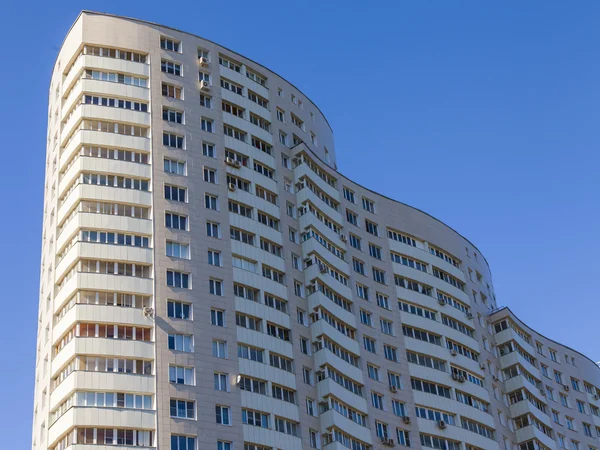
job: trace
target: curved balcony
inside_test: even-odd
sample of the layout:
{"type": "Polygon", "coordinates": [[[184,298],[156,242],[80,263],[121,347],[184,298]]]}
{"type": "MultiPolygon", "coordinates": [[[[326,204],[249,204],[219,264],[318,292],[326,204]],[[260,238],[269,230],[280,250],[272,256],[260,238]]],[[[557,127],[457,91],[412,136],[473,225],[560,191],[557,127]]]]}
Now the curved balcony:
{"type": "Polygon", "coordinates": [[[528,426],[515,431],[516,439],[517,443],[521,443],[526,442],[533,439],[536,439],[548,448],[553,449],[558,448],[555,440],[551,438],[545,434],[532,424],[528,426]]]}
{"type": "MultiPolygon", "coordinates": [[[[337,398],[342,402],[352,406],[352,407],[365,414],[369,413],[366,399],[355,394],[346,389],[331,379],[330,378],[326,378],[317,383],[317,393],[319,402],[322,401],[331,395],[335,396],[337,398]]],[[[367,392],[364,388],[363,391],[367,392]]]]}
{"type": "Polygon", "coordinates": [[[312,341],[316,341],[323,334],[328,336],[332,340],[353,354],[358,356],[361,352],[361,346],[356,340],[349,337],[339,331],[333,326],[328,323],[323,319],[320,319],[310,325],[312,341]]]}
{"type": "Polygon", "coordinates": [[[49,427],[48,434],[48,443],[50,447],[68,430],[74,427],[121,428],[136,429],[154,429],[155,425],[156,415],[155,411],[143,410],[134,410],[114,408],[76,407],[71,407],[55,422],[49,427]]]}
{"type": "Polygon", "coordinates": [[[326,203],[312,191],[306,186],[298,191],[296,193],[296,199],[297,205],[302,205],[304,202],[309,201],[319,209],[322,213],[328,217],[334,222],[338,224],[343,224],[344,222],[340,211],[341,207],[339,207],[337,211],[326,203]]]}
{"type": "MultiPolygon", "coordinates": [[[[287,450],[303,450],[302,442],[301,438],[278,432],[273,428],[264,428],[243,424],[242,429],[244,441],[256,443],[255,444],[269,448],[281,448],[287,450]]],[[[273,418],[270,418],[271,427],[273,427],[273,418]]]]}
{"type": "Polygon", "coordinates": [[[233,280],[244,285],[253,287],[262,291],[266,291],[280,298],[285,299],[287,298],[287,286],[268,279],[257,273],[252,272],[234,267],[233,270],[233,280]]]}
{"type": "Polygon", "coordinates": [[[112,392],[123,392],[143,394],[153,394],[155,391],[155,381],[154,376],[125,373],[104,372],[74,371],[53,391],[50,397],[50,410],[54,409],[69,395],[73,393],[77,390],[94,390],[112,392]]]}
{"type": "Polygon", "coordinates": [[[150,165],[127,161],[116,160],[112,159],[83,156],[79,156],[74,161],[68,170],[61,178],[59,185],[58,195],[60,196],[71,183],[79,176],[81,172],[89,172],[133,177],[137,178],[150,179],[152,174],[152,169],[150,165]]]}
{"type": "Polygon", "coordinates": [[[97,131],[80,129],[75,131],[68,143],[62,152],[60,156],[59,166],[63,169],[75,153],[84,145],[111,148],[125,149],[147,153],[151,151],[151,139],[147,138],[133,136],[129,136],[97,131]]]}
{"type": "MultiPolygon", "coordinates": [[[[260,263],[281,271],[285,272],[286,268],[284,259],[273,254],[265,251],[257,247],[235,240],[231,240],[231,250],[233,254],[244,256],[254,261],[260,261],[260,263]]],[[[257,269],[260,264],[257,263],[257,269]]]]}
{"type": "Polygon", "coordinates": [[[275,369],[266,364],[242,358],[238,358],[239,373],[253,377],[268,380],[279,385],[288,386],[295,389],[296,387],[296,374],[279,369],[275,369]]]}
{"type": "Polygon", "coordinates": [[[339,234],[334,231],[328,227],[317,218],[314,214],[310,212],[306,212],[299,217],[299,221],[300,231],[304,231],[311,226],[316,230],[324,237],[328,240],[334,243],[339,243],[340,247],[345,248],[346,245],[342,239],[343,233],[339,234]]]}
{"type": "Polygon", "coordinates": [[[542,379],[538,368],[529,363],[522,355],[516,350],[512,352],[502,356],[499,358],[499,362],[500,368],[504,369],[512,366],[516,364],[520,364],[524,369],[530,373],[536,378],[540,380],[542,379]]]}
{"type": "Polygon", "coordinates": [[[421,418],[417,418],[417,423],[419,432],[431,435],[437,436],[456,441],[461,441],[482,449],[489,450],[500,450],[499,444],[496,441],[462,428],[460,423],[460,419],[456,417],[456,426],[448,426],[443,430],[439,428],[437,421],[429,420],[421,418]]]}
{"type": "MultiPolygon", "coordinates": [[[[278,217],[280,214],[280,210],[279,206],[269,202],[249,192],[244,191],[240,189],[236,189],[235,191],[230,191],[228,194],[228,198],[253,207],[259,209],[264,212],[274,217],[278,217]]],[[[231,172],[232,174],[235,172],[231,172]]]]}
{"type": "MultiPolygon", "coordinates": [[[[277,165],[273,156],[251,145],[250,137],[247,138],[249,142],[243,142],[230,136],[224,135],[223,138],[225,147],[233,150],[252,158],[252,160],[262,163],[277,170],[277,165]]],[[[248,123],[254,128],[258,128],[249,122],[248,123]]],[[[252,161],[248,161],[250,166],[252,161]]],[[[265,142],[271,142],[270,139],[265,142]]],[[[258,184],[264,185],[262,182],[258,184]]]]}
{"type": "Polygon", "coordinates": [[[246,391],[241,391],[241,406],[244,407],[256,410],[267,411],[272,414],[289,419],[293,421],[300,422],[300,417],[298,405],[274,398],[269,395],[265,395],[246,391]]]}
{"type": "Polygon", "coordinates": [[[125,358],[154,360],[154,342],[103,338],[83,337],[75,337],[53,358],[52,362],[51,377],[54,377],[74,355],[83,354],[107,357],[121,357],[125,358]]]}
{"type": "MultiPolygon", "coordinates": [[[[293,170],[295,183],[299,182],[304,177],[308,178],[319,188],[335,200],[339,202],[340,200],[340,192],[334,187],[329,184],[324,180],[310,168],[307,164],[303,162],[297,166],[293,170]]],[[[323,169],[324,173],[328,170],[323,169]]]]}
{"type": "Polygon", "coordinates": [[[447,361],[463,368],[483,378],[481,367],[482,363],[475,361],[460,354],[452,356],[448,348],[415,339],[409,338],[405,338],[404,342],[407,350],[408,350],[438,358],[439,359],[447,361]]]}
{"type": "Polygon", "coordinates": [[[281,245],[283,245],[283,237],[281,232],[267,226],[255,220],[236,214],[230,214],[229,218],[231,226],[256,234],[255,241],[256,246],[259,246],[259,236],[281,245]]]}
{"type": "Polygon", "coordinates": [[[150,91],[146,88],[137,86],[85,78],[81,78],[77,82],[69,94],[69,97],[63,103],[61,108],[62,112],[60,119],[62,121],[82,95],[89,94],[101,96],[114,97],[149,103],[150,101],[150,91]]]}
{"type": "Polygon", "coordinates": [[[59,207],[57,214],[57,223],[61,223],[68,214],[72,211],[79,201],[83,199],[88,200],[110,202],[116,202],[137,205],[148,206],[152,206],[152,193],[148,191],[142,191],[138,190],[114,187],[83,184],[78,184],[68,195],[59,207]]]}
{"type": "Polygon", "coordinates": [[[342,296],[348,299],[353,299],[353,294],[352,289],[348,286],[337,280],[334,277],[327,273],[321,273],[319,266],[317,264],[313,264],[304,270],[305,279],[308,284],[318,278],[327,286],[328,286],[333,290],[337,292],[342,296]]]}
{"type": "Polygon", "coordinates": [[[326,261],[336,269],[341,272],[346,274],[350,273],[349,263],[330,251],[314,237],[310,237],[309,239],[304,240],[301,244],[303,257],[305,258],[309,257],[313,253],[317,253],[321,259],[326,261]]]}
{"type": "Polygon", "coordinates": [[[515,341],[517,343],[528,353],[533,356],[537,353],[532,344],[525,341],[512,327],[508,327],[508,328],[498,333],[494,333],[494,340],[497,346],[511,341],[515,341]]]}
{"type": "Polygon", "coordinates": [[[352,327],[356,329],[356,317],[353,312],[348,311],[338,305],[326,296],[320,291],[318,290],[308,296],[308,302],[310,311],[312,312],[320,306],[329,311],[335,316],[352,327]]]}
{"type": "Polygon", "coordinates": [[[75,126],[79,124],[84,119],[113,121],[142,126],[150,127],[150,114],[144,112],[118,108],[95,105],[82,104],[77,107],[62,128],[61,133],[61,145],[64,146],[68,138],[73,134],[75,126]]]}
{"type": "MultiPolygon", "coordinates": [[[[273,144],[273,135],[269,132],[255,125],[251,121],[247,120],[232,114],[224,113],[222,117],[224,122],[236,128],[249,132],[256,137],[267,143],[272,146],[273,144]]],[[[249,117],[247,112],[245,117],[249,117]]],[[[271,164],[272,166],[273,161],[272,159],[271,164]]]]}
{"type": "MultiPolygon", "coordinates": [[[[224,89],[219,87],[222,99],[238,105],[247,110],[248,113],[251,112],[268,121],[272,121],[272,115],[271,111],[263,107],[243,96],[237,94],[227,89],[224,89]]],[[[247,85],[247,80],[244,76],[244,80],[240,80],[239,77],[243,77],[239,73],[226,69],[222,73],[225,71],[228,72],[222,75],[243,86],[247,85]]],[[[256,85],[256,83],[252,83],[253,87],[249,89],[259,94],[260,86],[256,85]]],[[[223,65],[219,68],[223,69],[223,65]]],[[[269,98],[268,96],[263,98],[269,98]]]]}
{"type": "Polygon", "coordinates": [[[53,332],[53,344],[78,322],[102,323],[150,327],[154,326],[154,321],[144,315],[141,308],[135,308],[114,306],[100,305],[76,304],[61,319],[54,327],[53,332]]]}
{"type": "Polygon", "coordinates": [[[346,376],[362,384],[363,382],[363,373],[361,367],[356,367],[345,361],[326,348],[314,352],[313,357],[314,363],[316,368],[322,368],[325,364],[335,368],[346,376]]]}
{"type": "Polygon", "coordinates": [[[267,335],[268,334],[240,327],[237,327],[237,338],[238,342],[242,342],[248,345],[263,349],[285,356],[289,358],[293,358],[293,347],[291,342],[267,335]]]}
{"type": "Polygon", "coordinates": [[[152,220],[106,214],[78,212],[63,228],[61,234],[57,237],[56,244],[56,248],[60,252],[66,243],[68,243],[76,234],[80,228],[89,229],[102,230],[112,232],[118,232],[118,231],[149,236],[152,235],[152,220]]]}
{"type": "Polygon", "coordinates": [[[413,396],[415,404],[431,407],[431,408],[446,411],[450,411],[458,416],[462,416],[483,424],[495,430],[495,422],[493,416],[478,409],[457,401],[454,398],[450,399],[432,394],[413,390],[413,396]]]}
{"type": "Polygon", "coordinates": [[[368,444],[372,444],[371,434],[371,430],[367,427],[360,425],[344,416],[332,408],[319,415],[322,433],[327,433],[331,427],[336,427],[342,430],[360,440],[368,444]]]}
{"type": "Polygon", "coordinates": [[[235,297],[235,304],[236,312],[239,312],[260,318],[264,321],[268,321],[282,326],[288,329],[291,329],[290,316],[287,314],[265,305],[262,303],[252,301],[238,297],[235,297]]]}
{"type": "Polygon", "coordinates": [[[401,312],[401,319],[403,324],[421,329],[430,331],[437,334],[442,335],[453,341],[470,348],[479,353],[480,351],[478,341],[440,322],[436,321],[412,314],[401,312]]]}
{"type": "Polygon", "coordinates": [[[76,242],[67,252],[61,261],[57,264],[55,273],[57,279],[64,275],[80,258],[87,259],[96,259],[133,262],[147,264],[152,264],[152,249],[124,245],[106,244],[87,242],[76,242]]]}
{"type": "Polygon", "coordinates": [[[54,301],[54,313],[58,312],[67,300],[79,289],[134,293],[142,295],[153,296],[153,290],[154,280],[150,278],[141,278],[108,274],[80,273],[75,273],[55,296],[54,301]]]}
{"type": "MultiPolygon", "coordinates": [[[[557,425],[553,422],[549,416],[537,408],[526,399],[514,404],[509,406],[511,417],[515,418],[525,414],[530,414],[536,418],[542,423],[552,429],[557,425]]],[[[533,389],[527,389],[531,392],[533,392],[533,389]]],[[[506,392],[510,392],[507,389],[506,392]]]]}

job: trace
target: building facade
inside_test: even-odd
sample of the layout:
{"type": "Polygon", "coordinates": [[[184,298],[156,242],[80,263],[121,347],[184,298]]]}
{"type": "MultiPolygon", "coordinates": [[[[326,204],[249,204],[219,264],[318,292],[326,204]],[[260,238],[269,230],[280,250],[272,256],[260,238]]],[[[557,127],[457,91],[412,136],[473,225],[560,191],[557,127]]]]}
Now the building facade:
{"type": "Polygon", "coordinates": [[[83,11],[69,31],[55,64],[49,95],[47,154],[33,436],[33,449],[72,450],[137,447],[167,450],[263,450],[424,448],[473,450],[600,449],[600,370],[590,359],[529,329],[508,308],[497,308],[489,267],[477,248],[454,230],[425,213],[364,188],[337,172],[332,130],[322,112],[293,85],[254,61],[198,36],[138,20],[83,11]]]}

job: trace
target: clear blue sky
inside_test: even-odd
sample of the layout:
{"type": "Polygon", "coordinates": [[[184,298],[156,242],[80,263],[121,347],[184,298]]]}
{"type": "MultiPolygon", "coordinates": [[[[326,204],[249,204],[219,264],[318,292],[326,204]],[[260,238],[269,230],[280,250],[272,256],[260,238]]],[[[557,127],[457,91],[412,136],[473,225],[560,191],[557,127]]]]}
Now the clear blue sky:
{"type": "Polygon", "coordinates": [[[9,164],[0,180],[5,206],[0,228],[5,255],[0,272],[4,313],[0,318],[0,353],[3,363],[0,372],[0,429],[3,449],[29,449],[36,335],[48,84],[52,66],[62,39],[81,8],[131,16],[168,25],[206,37],[261,62],[295,84],[320,106],[334,128],[339,167],[345,175],[379,192],[425,210],[467,236],[487,258],[491,266],[499,305],[509,305],[526,323],[546,335],[573,347],[596,360],[600,359],[596,330],[600,310],[598,288],[600,244],[599,156],[600,3],[592,1],[567,2],[561,1],[386,1],[360,2],[311,0],[299,2],[265,1],[188,1],[5,1],[0,15],[4,53],[0,117],[4,152],[17,162],[9,164]]]}

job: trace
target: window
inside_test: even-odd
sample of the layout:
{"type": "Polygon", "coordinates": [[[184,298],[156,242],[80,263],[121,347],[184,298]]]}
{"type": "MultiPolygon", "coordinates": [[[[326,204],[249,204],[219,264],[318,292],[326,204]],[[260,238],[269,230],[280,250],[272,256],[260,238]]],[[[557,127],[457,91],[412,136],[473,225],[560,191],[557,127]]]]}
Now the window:
{"type": "Polygon", "coordinates": [[[240,389],[245,391],[257,393],[262,395],[266,395],[266,387],[267,383],[265,381],[258,379],[245,376],[239,376],[238,381],[238,385],[240,389]]]}
{"type": "Polygon", "coordinates": [[[208,264],[215,266],[221,266],[221,252],[213,250],[208,250],[208,264]]]}
{"type": "Polygon", "coordinates": [[[296,395],[295,391],[286,388],[281,386],[272,385],[272,394],[273,398],[279,399],[287,402],[295,404],[296,402],[296,395]]]}
{"type": "Polygon", "coordinates": [[[384,350],[384,354],[385,358],[391,361],[397,362],[398,361],[397,356],[397,352],[396,348],[388,345],[383,345],[384,350]]]}
{"type": "MultiPolygon", "coordinates": [[[[242,409],[242,423],[263,428],[269,428],[269,415],[267,414],[256,411],[252,411],[247,409],[242,409]]],[[[256,446],[251,446],[254,447],[252,450],[261,450],[263,449],[256,446]]],[[[250,450],[250,448],[246,449],[246,445],[244,445],[244,450],[250,450]]]]}
{"type": "Polygon", "coordinates": [[[219,64],[230,69],[239,73],[241,72],[241,64],[225,58],[226,57],[219,56],[219,64]]]}
{"type": "Polygon", "coordinates": [[[216,421],[217,424],[230,425],[231,425],[230,414],[230,408],[228,407],[216,405],[215,407],[216,421]]]}
{"type": "Polygon", "coordinates": [[[262,363],[264,362],[264,350],[260,349],[243,344],[238,344],[238,357],[262,363]]]}
{"type": "Polygon", "coordinates": [[[361,250],[361,239],[358,237],[350,233],[349,236],[349,241],[351,246],[356,249],[361,250]]]}
{"type": "Polygon", "coordinates": [[[374,281],[375,281],[382,284],[386,284],[385,277],[385,273],[383,270],[373,267],[372,269],[373,277],[374,281]]]}
{"type": "Polygon", "coordinates": [[[363,336],[363,343],[365,350],[366,350],[372,353],[376,353],[376,342],[374,339],[367,336],[363,336]]]}
{"type": "Polygon", "coordinates": [[[167,286],[172,287],[180,288],[189,289],[189,274],[177,271],[167,270],[167,286]]]}
{"type": "Polygon", "coordinates": [[[202,147],[203,155],[209,157],[215,158],[216,156],[215,152],[215,148],[213,144],[206,143],[202,143],[202,147]]]}
{"type": "Polygon", "coordinates": [[[393,330],[393,322],[386,319],[381,318],[380,321],[381,331],[386,334],[389,335],[393,336],[394,335],[393,330]]]}
{"type": "Polygon", "coordinates": [[[300,340],[300,348],[301,352],[305,354],[310,355],[310,344],[308,339],[301,337],[300,340]]]}
{"type": "Polygon", "coordinates": [[[175,123],[181,124],[183,121],[183,113],[179,111],[167,108],[168,107],[163,107],[163,120],[170,122],[175,123]]]}
{"type": "Polygon", "coordinates": [[[221,280],[211,279],[209,281],[209,292],[214,295],[223,296],[223,283],[221,280]]]}
{"type": "Polygon", "coordinates": [[[182,230],[187,230],[187,216],[171,213],[165,212],[165,227],[182,230]]]}
{"type": "Polygon", "coordinates": [[[248,94],[247,96],[249,100],[255,103],[256,103],[264,108],[268,109],[268,100],[250,90],[248,90],[248,94]]]}
{"type": "Polygon", "coordinates": [[[303,376],[303,380],[305,384],[311,385],[313,384],[313,380],[312,373],[311,369],[304,367],[303,366],[302,372],[303,376]]]}
{"type": "Polygon", "coordinates": [[[200,105],[207,108],[212,108],[212,99],[211,97],[204,94],[200,94],[200,105]]]}
{"type": "Polygon", "coordinates": [[[183,149],[184,147],[184,138],[185,137],[170,133],[163,133],[163,145],[179,149],[183,149]]]}
{"type": "Polygon", "coordinates": [[[181,87],[165,83],[162,83],[162,94],[163,96],[180,100],[183,99],[183,88],[181,87]]]}
{"type": "Polygon", "coordinates": [[[186,176],[186,164],[185,162],[164,158],[164,171],[168,173],[186,176]]]}
{"type": "Polygon", "coordinates": [[[221,358],[227,358],[227,343],[223,341],[219,341],[213,340],[212,343],[212,353],[214,357],[221,358]]]}
{"type": "Polygon", "coordinates": [[[177,52],[181,51],[180,50],[180,42],[169,38],[161,37],[160,40],[160,45],[162,49],[177,52]]]}
{"type": "Polygon", "coordinates": [[[258,74],[258,73],[246,68],[246,76],[253,81],[261,85],[261,86],[265,86],[266,84],[266,78],[262,75],[258,74]]]}
{"type": "Polygon", "coordinates": [[[177,334],[168,334],[168,349],[173,350],[187,352],[193,352],[193,336],[189,335],[177,334]]]}
{"type": "Polygon", "coordinates": [[[170,200],[182,202],[186,202],[186,195],[187,189],[176,186],[168,185],[164,184],[164,195],[165,199],[170,200]]]}
{"type": "Polygon", "coordinates": [[[383,397],[382,395],[375,392],[371,392],[371,394],[372,406],[378,409],[384,410],[383,409],[383,397]]]}
{"type": "Polygon", "coordinates": [[[377,305],[382,308],[389,310],[391,309],[389,305],[389,299],[387,296],[378,292],[377,291],[376,296],[377,305]]]}
{"type": "Polygon", "coordinates": [[[195,417],[195,402],[191,401],[179,400],[170,399],[170,417],[194,419],[195,417]]]}
{"type": "Polygon", "coordinates": [[[353,203],[357,203],[355,201],[355,196],[354,191],[353,191],[348,188],[344,186],[343,189],[343,195],[345,199],[353,203]]]}
{"type": "Polygon", "coordinates": [[[167,307],[168,317],[187,320],[191,320],[191,312],[192,308],[191,304],[177,301],[171,301],[171,300],[167,302],[167,307]]]}
{"type": "Polygon", "coordinates": [[[354,258],[353,259],[353,267],[354,271],[363,275],[364,275],[364,263],[354,258]]]}
{"type": "Polygon", "coordinates": [[[225,311],[217,309],[211,308],[211,324],[216,326],[223,327],[225,326],[224,321],[225,323],[225,311]]]}
{"type": "Polygon", "coordinates": [[[217,450],[232,450],[232,442],[227,442],[219,440],[218,442],[217,440],[217,450]]]}
{"type": "Polygon", "coordinates": [[[285,112],[282,110],[278,108],[276,110],[276,114],[277,120],[281,122],[285,122],[285,112]]]}
{"type": "Polygon", "coordinates": [[[346,209],[346,218],[349,223],[355,226],[358,226],[358,218],[357,214],[356,214],[350,210],[346,209]]]}
{"type": "Polygon", "coordinates": [[[242,86],[223,78],[221,78],[220,83],[221,87],[224,89],[229,90],[239,95],[243,95],[243,90],[242,86]]]}
{"type": "Polygon", "coordinates": [[[181,65],[172,61],[162,60],[161,63],[161,70],[162,72],[179,76],[183,75],[182,74],[181,65]]]}
{"type": "Polygon", "coordinates": [[[364,197],[362,197],[362,205],[365,210],[372,213],[375,213],[375,207],[374,202],[364,197]]]}
{"type": "Polygon", "coordinates": [[[367,232],[376,236],[379,236],[378,231],[378,225],[373,222],[369,221],[370,220],[365,219],[365,228],[367,232]]]}
{"type": "Polygon", "coordinates": [[[209,194],[205,194],[205,207],[208,209],[214,210],[218,210],[218,197],[214,195],[209,194]]]}
{"type": "Polygon", "coordinates": [[[360,319],[361,323],[365,324],[365,325],[373,327],[372,326],[372,317],[371,313],[361,309],[360,312],[360,319]]]}
{"type": "Polygon", "coordinates": [[[171,438],[171,445],[170,450],[196,450],[196,440],[194,437],[174,435],[172,433],[171,438]]]}
{"type": "Polygon", "coordinates": [[[201,118],[201,129],[204,131],[212,133],[214,132],[213,121],[213,120],[205,118],[201,118]]]}
{"type": "Polygon", "coordinates": [[[379,375],[379,368],[376,367],[370,364],[367,364],[367,369],[369,378],[378,381],[380,380],[379,375]]]}
{"type": "Polygon", "coordinates": [[[190,259],[189,245],[171,241],[166,241],[166,255],[173,258],[190,259]]]}
{"type": "Polygon", "coordinates": [[[365,300],[369,301],[369,295],[368,288],[365,286],[357,283],[356,286],[357,293],[358,297],[365,299],[365,300]]]}
{"type": "Polygon", "coordinates": [[[557,362],[557,354],[555,350],[549,349],[549,353],[552,361],[557,362]]]}
{"type": "Polygon", "coordinates": [[[207,236],[212,237],[219,238],[220,236],[220,228],[219,224],[212,222],[208,222],[207,220],[206,225],[207,236]]]}
{"type": "Polygon", "coordinates": [[[189,385],[194,385],[195,383],[194,368],[181,366],[169,365],[169,380],[171,383],[189,385]]]}

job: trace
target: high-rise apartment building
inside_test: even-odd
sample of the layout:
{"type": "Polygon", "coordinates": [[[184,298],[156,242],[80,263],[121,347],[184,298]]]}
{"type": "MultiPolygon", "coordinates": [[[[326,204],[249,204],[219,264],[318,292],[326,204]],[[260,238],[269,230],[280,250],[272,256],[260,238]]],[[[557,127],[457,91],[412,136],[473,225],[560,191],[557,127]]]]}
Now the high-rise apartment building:
{"type": "Polygon", "coordinates": [[[600,449],[600,369],[588,358],[533,331],[506,308],[497,308],[488,262],[474,245],[455,231],[424,212],[370,191],[337,172],[332,130],[318,107],[293,85],[265,67],[215,43],[178,30],[133,19],[83,11],[69,31],[55,63],[49,94],[47,154],[33,434],[33,449],[84,450],[134,447],[165,450],[364,450],[393,448],[472,450],[600,449]]]}

